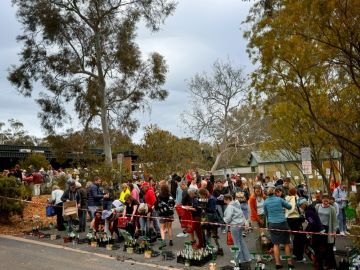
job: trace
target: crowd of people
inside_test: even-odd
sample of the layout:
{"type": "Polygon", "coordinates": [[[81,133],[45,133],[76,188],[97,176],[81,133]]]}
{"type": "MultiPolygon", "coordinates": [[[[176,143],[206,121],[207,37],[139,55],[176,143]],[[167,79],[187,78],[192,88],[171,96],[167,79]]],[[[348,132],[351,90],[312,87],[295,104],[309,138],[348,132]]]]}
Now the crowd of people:
{"type": "MultiPolygon", "coordinates": [[[[211,173],[203,176],[197,173],[188,173],[182,176],[173,173],[169,180],[157,181],[150,177],[146,180],[136,177],[122,184],[116,197],[115,187],[110,186],[99,177],[95,177],[91,182],[83,183],[74,177],[69,177],[65,190],[61,190],[59,186],[53,185],[50,202],[56,207],[57,227],[59,231],[65,230],[62,205],[68,201],[75,201],[78,208],[78,226],[74,227],[74,220],[67,219],[67,230],[71,233],[76,227],[79,232],[85,232],[88,218],[92,230],[105,232],[111,235],[115,233],[120,237],[118,228],[122,228],[134,237],[152,234],[164,240],[162,246],[172,246],[174,237],[172,226],[175,214],[178,213],[180,222],[183,217],[177,209],[190,213],[192,224],[186,227],[176,237],[191,237],[193,248],[198,249],[205,247],[213,241],[217,248],[218,255],[223,255],[223,250],[219,241],[220,234],[230,232],[235,246],[239,248],[238,257],[232,262],[243,264],[251,261],[250,252],[244,239],[252,229],[258,253],[268,252],[273,253],[277,270],[283,268],[279,251],[283,248],[290,268],[294,268],[294,262],[300,263],[306,261],[305,256],[308,250],[313,250],[312,256],[315,269],[336,269],[334,250],[336,234],[343,235],[347,234],[345,209],[347,202],[347,187],[345,183],[333,188],[332,194],[323,194],[320,190],[316,190],[314,201],[308,194],[305,184],[293,185],[290,178],[274,179],[260,175],[254,180],[248,181],[239,175],[233,175],[215,179],[211,173]],[[265,239],[272,244],[265,247],[265,239]]],[[[21,175],[22,179],[29,176],[21,175]]]]}

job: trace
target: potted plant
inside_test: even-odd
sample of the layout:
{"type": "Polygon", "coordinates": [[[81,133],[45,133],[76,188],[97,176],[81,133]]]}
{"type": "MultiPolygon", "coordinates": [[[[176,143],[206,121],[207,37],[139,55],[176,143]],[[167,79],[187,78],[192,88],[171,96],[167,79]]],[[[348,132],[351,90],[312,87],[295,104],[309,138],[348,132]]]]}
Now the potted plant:
{"type": "Polygon", "coordinates": [[[113,244],[110,243],[110,242],[112,239],[111,235],[105,234],[105,237],[107,237],[103,239],[107,239],[107,241],[106,250],[112,250],[113,248],[113,244]]]}

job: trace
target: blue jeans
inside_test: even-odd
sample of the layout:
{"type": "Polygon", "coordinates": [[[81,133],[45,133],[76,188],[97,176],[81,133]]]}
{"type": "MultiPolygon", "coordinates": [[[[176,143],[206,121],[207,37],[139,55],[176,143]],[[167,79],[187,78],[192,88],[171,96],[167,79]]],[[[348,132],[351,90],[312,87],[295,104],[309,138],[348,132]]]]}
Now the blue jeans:
{"type": "Polygon", "coordinates": [[[147,216],[141,216],[139,219],[140,227],[141,231],[142,231],[146,232],[148,227],[147,220],[147,216]]]}
{"type": "Polygon", "coordinates": [[[97,212],[97,207],[95,206],[88,206],[88,209],[91,222],[92,221],[95,215],[96,210],[97,212]]]}
{"type": "Polygon", "coordinates": [[[249,207],[248,203],[240,203],[241,208],[246,219],[247,221],[249,218],[249,207]]]}
{"type": "Polygon", "coordinates": [[[245,241],[244,240],[242,235],[243,231],[244,230],[240,227],[231,227],[230,229],[231,233],[234,243],[235,246],[239,248],[239,252],[237,257],[238,263],[240,263],[249,262],[251,259],[250,254],[245,241]]]}
{"type": "MultiPolygon", "coordinates": [[[[156,211],[153,211],[151,215],[151,217],[155,217],[156,218],[151,219],[149,222],[152,220],[154,228],[154,229],[158,234],[160,231],[160,226],[159,219],[157,218],[156,217],[158,217],[158,214],[156,211]]],[[[147,216],[142,216],[139,218],[140,228],[141,230],[147,232],[149,228],[149,225],[147,216]]]]}
{"type": "Polygon", "coordinates": [[[340,232],[345,232],[347,230],[346,221],[345,208],[341,208],[343,209],[339,209],[338,219],[339,227],[340,232]]]}

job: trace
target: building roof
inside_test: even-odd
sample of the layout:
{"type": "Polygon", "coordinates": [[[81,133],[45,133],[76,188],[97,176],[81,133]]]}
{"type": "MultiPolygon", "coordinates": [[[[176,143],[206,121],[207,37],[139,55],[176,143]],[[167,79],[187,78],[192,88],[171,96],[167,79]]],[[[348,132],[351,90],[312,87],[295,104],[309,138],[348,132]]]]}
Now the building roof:
{"type": "MultiPolygon", "coordinates": [[[[274,163],[297,162],[301,162],[301,157],[300,153],[294,153],[290,151],[283,149],[279,150],[269,151],[255,151],[251,152],[249,163],[251,167],[255,167],[259,164],[274,163]]],[[[330,158],[334,159],[338,159],[341,157],[341,153],[337,150],[333,150],[331,154],[332,155],[329,155],[325,153],[320,158],[326,160],[330,158]]]]}

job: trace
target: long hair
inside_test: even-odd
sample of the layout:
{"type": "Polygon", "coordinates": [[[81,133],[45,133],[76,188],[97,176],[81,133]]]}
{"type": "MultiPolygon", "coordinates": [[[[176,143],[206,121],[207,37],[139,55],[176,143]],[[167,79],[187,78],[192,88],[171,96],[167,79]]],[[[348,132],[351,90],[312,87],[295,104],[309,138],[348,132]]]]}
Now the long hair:
{"type": "Polygon", "coordinates": [[[171,193],[170,195],[170,190],[168,185],[161,185],[160,187],[160,191],[159,196],[165,198],[166,198],[170,197],[171,193]]]}

